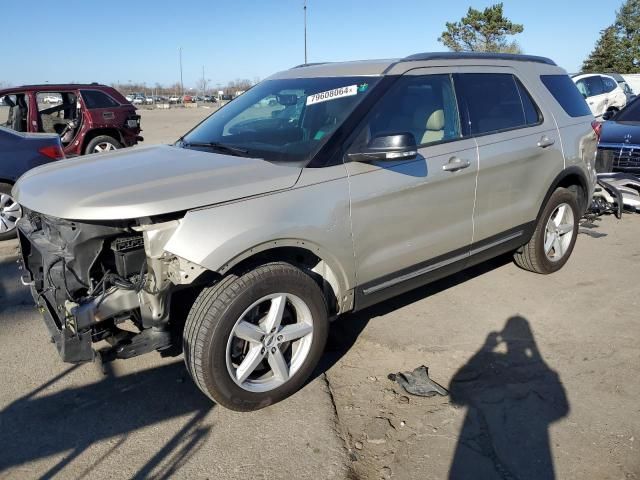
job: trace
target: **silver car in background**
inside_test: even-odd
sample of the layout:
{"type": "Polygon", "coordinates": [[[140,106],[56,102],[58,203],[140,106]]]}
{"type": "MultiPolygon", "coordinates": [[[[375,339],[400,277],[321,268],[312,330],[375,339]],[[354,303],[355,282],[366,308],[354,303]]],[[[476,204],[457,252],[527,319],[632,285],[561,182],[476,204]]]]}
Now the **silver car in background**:
{"type": "Polygon", "coordinates": [[[169,354],[182,346],[188,372],[201,390],[221,405],[236,410],[256,410],[288,397],[304,384],[323,353],[330,319],[371,305],[506,252],[512,252],[519,267],[546,275],[566,264],[577,238],[578,222],[589,203],[595,184],[594,166],[597,139],[590,110],[567,73],[547,58],[496,54],[428,53],[399,59],[304,65],[273,75],[211,115],[171,146],[152,146],[70,160],[31,171],[18,182],[13,193],[26,212],[19,225],[25,276],[63,360],[73,363],[94,360],[93,342],[105,340],[111,345],[97,352],[104,362],[156,350],[169,354]]]}

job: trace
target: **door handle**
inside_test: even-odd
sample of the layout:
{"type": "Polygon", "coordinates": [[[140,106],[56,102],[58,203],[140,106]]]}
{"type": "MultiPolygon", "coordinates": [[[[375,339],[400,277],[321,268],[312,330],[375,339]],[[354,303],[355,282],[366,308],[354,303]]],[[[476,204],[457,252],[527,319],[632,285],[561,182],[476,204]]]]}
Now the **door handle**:
{"type": "Polygon", "coordinates": [[[537,146],[541,148],[546,148],[550,146],[554,145],[555,141],[554,139],[551,139],[545,135],[538,141],[537,146]]]}
{"type": "Polygon", "coordinates": [[[448,163],[442,166],[443,171],[453,172],[467,168],[471,165],[471,162],[467,160],[463,160],[455,156],[450,158],[448,163]]]}

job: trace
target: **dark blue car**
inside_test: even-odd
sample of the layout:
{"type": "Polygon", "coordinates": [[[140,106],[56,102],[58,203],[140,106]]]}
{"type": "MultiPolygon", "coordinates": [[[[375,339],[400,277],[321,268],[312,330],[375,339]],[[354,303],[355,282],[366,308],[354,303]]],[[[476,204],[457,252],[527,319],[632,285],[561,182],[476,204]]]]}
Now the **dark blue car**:
{"type": "Polygon", "coordinates": [[[21,133],[0,127],[0,240],[12,238],[16,235],[16,223],[22,214],[21,207],[16,203],[11,195],[12,186],[19,177],[32,168],[57,160],[64,158],[59,136],[54,134],[33,134],[21,133]]]}
{"type": "Polygon", "coordinates": [[[640,177],[640,97],[637,97],[622,110],[614,114],[602,117],[607,120],[602,126],[601,135],[598,150],[596,168],[599,173],[606,172],[621,172],[635,175],[640,177]]]}

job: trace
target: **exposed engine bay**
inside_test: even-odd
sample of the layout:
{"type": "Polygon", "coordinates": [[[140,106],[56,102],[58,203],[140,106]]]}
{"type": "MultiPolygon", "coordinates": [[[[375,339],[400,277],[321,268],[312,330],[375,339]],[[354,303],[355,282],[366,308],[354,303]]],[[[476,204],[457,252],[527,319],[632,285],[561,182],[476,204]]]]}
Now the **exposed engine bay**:
{"type": "Polygon", "coordinates": [[[79,223],[39,214],[25,209],[25,215],[19,226],[19,235],[25,271],[22,282],[30,285],[33,297],[44,317],[50,332],[64,361],[75,363],[94,360],[95,354],[91,344],[105,339],[110,345],[98,352],[103,361],[131,357],[154,350],[164,351],[179,345],[180,325],[176,325],[187,315],[170,315],[173,298],[205,270],[201,267],[162,250],[166,237],[179,225],[177,220],[156,224],[142,224],[138,221],[112,222],[108,224],[79,223]]]}

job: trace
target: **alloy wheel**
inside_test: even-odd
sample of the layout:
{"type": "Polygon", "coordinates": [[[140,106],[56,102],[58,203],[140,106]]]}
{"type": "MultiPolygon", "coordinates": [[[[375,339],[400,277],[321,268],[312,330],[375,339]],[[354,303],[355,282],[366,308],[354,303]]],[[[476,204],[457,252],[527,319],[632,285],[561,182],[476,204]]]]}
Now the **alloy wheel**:
{"type": "Polygon", "coordinates": [[[272,390],[287,382],[301,367],[309,354],[313,337],[313,319],[309,308],[303,300],[291,293],[276,293],[264,297],[253,303],[241,316],[233,327],[227,343],[226,360],[228,372],[235,383],[245,390],[253,392],[264,392],[272,390]]]}
{"type": "Polygon", "coordinates": [[[108,142],[101,142],[94,147],[93,152],[94,153],[99,153],[116,150],[118,149],[112,144],[108,142]]]}
{"type": "Polygon", "coordinates": [[[3,193],[0,196],[0,233],[7,233],[13,231],[16,227],[16,222],[22,217],[22,210],[19,204],[9,195],[9,194],[3,193]]]}
{"type": "Polygon", "coordinates": [[[544,240],[544,252],[547,258],[552,262],[556,262],[562,259],[566,253],[571,243],[574,233],[575,219],[573,211],[570,205],[566,203],[560,203],[554,210],[549,218],[545,229],[544,240]]]}

